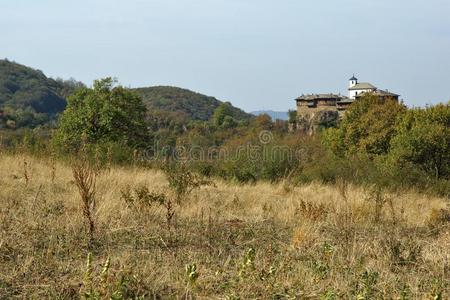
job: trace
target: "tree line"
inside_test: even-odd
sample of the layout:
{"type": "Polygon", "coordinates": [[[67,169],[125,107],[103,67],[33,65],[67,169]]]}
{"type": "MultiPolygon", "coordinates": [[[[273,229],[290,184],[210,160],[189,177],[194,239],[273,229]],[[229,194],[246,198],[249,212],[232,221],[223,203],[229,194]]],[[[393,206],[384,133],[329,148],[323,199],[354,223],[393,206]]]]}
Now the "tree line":
{"type": "Polygon", "coordinates": [[[236,115],[230,103],[222,102],[208,120],[178,120],[166,115],[151,114],[138,94],[117,84],[110,77],[95,82],[92,88],[82,87],[67,99],[67,107],[61,116],[56,131],[46,140],[39,137],[36,131],[28,131],[17,143],[41,153],[46,149],[53,153],[77,153],[82,146],[90,145],[103,159],[125,164],[132,161],[154,167],[168,161],[178,161],[204,176],[215,176],[240,182],[253,182],[259,180],[277,181],[286,180],[301,182],[315,181],[332,182],[343,179],[360,184],[376,184],[391,188],[416,186],[434,190],[442,195],[450,192],[450,103],[410,109],[394,100],[381,100],[369,94],[351,105],[337,126],[324,129],[312,137],[289,131],[289,124],[285,121],[273,121],[266,115],[244,119],[236,115]],[[181,149],[188,153],[191,149],[209,154],[190,159],[177,152],[181,149]],[[267,140],[262,140],[262,133],[269,134],[267,140]],[[233,154],[231,158],[222,153],[233,154]]]}

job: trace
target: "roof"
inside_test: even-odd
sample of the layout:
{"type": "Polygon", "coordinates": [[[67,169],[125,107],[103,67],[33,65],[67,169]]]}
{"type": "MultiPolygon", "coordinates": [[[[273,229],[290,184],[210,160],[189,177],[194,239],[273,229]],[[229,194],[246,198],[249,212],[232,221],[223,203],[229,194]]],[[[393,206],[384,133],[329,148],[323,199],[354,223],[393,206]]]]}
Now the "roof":
{"type": "Polygon", "coordinates": [[[339,100],[343,98],[343,96],[338,95],[330,93],[331,94],[315,94],[303,95],[295,99],[298,101],[307,101],[325,99],[335,99],[339,101],[339,100]]]}
{"type": "Polygon", "coordinates": [[[349,81],[357,81],[357,77],[356,79],[355,75],[353,75],[352,78],[349,79],[349,81]]]}
{"type": "Polygon", "coordinates": [[[337,104],[343,104],[352,103],[356,100],[354,99],[353,99],[346,97],[342,97],[341,99],[337,101],[337,104]]]}
{"type": "Polygon", "coordinates": [[[359,83],[355,85],[354,86],[349,88],[349,90],[376,90],[377,88],[371,84],[369,83],[359,83]]]}
{"type": "MultiPolygon", "coordinates": [[[[369,93],[377,96],[392,97],[399,97],[399,95],[388,91],[386,90],[378,90],[377,88],[377,90],[369,92],[369,93]]],[[[363,96],[363,95],[367,93],[365,92],[362,93],[356,96],[357,97],[363,96]]]]}

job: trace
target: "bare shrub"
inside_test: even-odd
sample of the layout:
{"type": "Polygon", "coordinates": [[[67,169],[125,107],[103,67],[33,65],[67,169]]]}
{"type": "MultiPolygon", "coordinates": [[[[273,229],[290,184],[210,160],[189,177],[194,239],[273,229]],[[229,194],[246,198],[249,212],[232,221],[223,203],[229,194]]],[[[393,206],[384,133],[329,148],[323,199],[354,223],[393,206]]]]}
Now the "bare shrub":
{"type": "Polygon", "coordinates": [[[214,185],[212,181],[204,179],[200,176],[190,171],[185,164],[176,165],[175,163],[171,165],[167,165],[164,167],[164,171],[168,180],[170,189],[174,192],[175,196],[175,200],[178,205],[194,190],[199,188],[203,186],[214,185]]]}
{"type": "Polygon", "coordinates": [[[171,227],[173,218],[175,214],[175,210],[173,202],[165,193],[159,192],[155,192],[151,191],[145,186],[139,186],[133,189],[129,185],[127,187],[121,190],[121,197],[126,203],[128,207],[132,207],[138,210],[142,210],[147,211],[155,204],[160,205],[164,207],[166,211],[165,216],[168,229],[171,227]]]}

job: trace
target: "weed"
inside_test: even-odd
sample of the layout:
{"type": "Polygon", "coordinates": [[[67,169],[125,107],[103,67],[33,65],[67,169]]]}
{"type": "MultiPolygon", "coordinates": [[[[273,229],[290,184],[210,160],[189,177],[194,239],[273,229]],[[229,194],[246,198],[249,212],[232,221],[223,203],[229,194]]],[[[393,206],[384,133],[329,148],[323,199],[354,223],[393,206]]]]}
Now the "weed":
{"type": "Polygon", "coordinates": [[[29,171],[28,172],[29,166],[29,165],[27,161],[25,159],[23,162],[23,175],[25,180],[25,184],[28,185],[30,180],[29,171]]]}
{"type": "Polygon", "coordinates": [[[175,196],[175,200],[178,205],[194,190],[204,186],[210,185],[214,185],[213,181],[203,179],[198,175],[192,172],[183,164],[177,165],[173,164],[171,165],[166,165],[163,170],[164,170],[168,181],[170,189],[174,192],[175,196]]]}
{"type": "Polygon", "coordinates": [[[72,172],[75,183],[78,189],[82,204],[82,211],[85,221],[87,227],[88,239],[88,248],[92,249],[94,241],[95,222],[94,218],[96,209],[96,181],[98,173],[98,169],[89,161],[85,159],[82,159],[75,162],[72,167],[72,172]]]}
{"type": "Polygon", "coordinates": [[[256,251],[254,248],[249,248],[245,253],[243,261],[240,266],[239,275],[240,278],[244,279],[250,275],[255,269],[255,265],[256,251]]]}
{"type": "Polygon", "coordinates": [[[200,274],[198,273],[196,264],[190,264],[185,266],[185,273],[187,281],[190,286],[195,286],[195,285],[200,274]]]}
{"type": "Polygon", "coordinates": [[[388,200],[388,198],[384,193],[383,189],[379,186],[375,185],[370,188],[369,193],[367,200],[372,202],[374,203],[374,207],[373,218],[374,223],[379,223],[381,219],[382,215],[382,211],[385,204],[388,200]]]}
{"type": "Polygon", "coordinates": [[[399,239],[393,236],[385,241],[384,248],[388,251],[390,258],[391,263],[395,266],[402,266],[413,265],[417,263],[420,258],[421,254],[422,248],[413,238],[408,237],[404,239],[399,239]]]}
{"type": "Polygon", "coordinates": [[[360,275],[359,280],[357,284],[356,297],[356,299],[361,300],[368,300],[376,298],[377,291],[376,286],[379,277],[379,273],[377,272],[366,270],[360,275]]]}
{"type": "Polygon", "coordinates": [[[120,300],[133,299],[140,300],[146,299],[146,293],[142,291],[138,286],[139,284],[136,277],[123,272],[119,274],[111,274],[111,260],[108,256],[102,265],[100,272],[95,272],[93,264],[93,257],[91,253],[88,253],[83,285],[80,291],[81,298],[87,300],[99,300],[103,299],[120,300]]]}

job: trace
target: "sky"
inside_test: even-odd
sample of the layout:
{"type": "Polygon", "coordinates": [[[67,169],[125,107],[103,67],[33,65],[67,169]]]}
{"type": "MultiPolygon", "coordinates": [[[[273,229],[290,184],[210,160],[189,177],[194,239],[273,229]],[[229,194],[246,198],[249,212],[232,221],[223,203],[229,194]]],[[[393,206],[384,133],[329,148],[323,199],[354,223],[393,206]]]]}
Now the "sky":
{"type": "Polygon", "coordinates": [[[347,93],[348,80],[354,73],[361,82],[369,82],[380,88],[400,94],[405,103],[411,107],[450,101],[450,0],[317,0],[313,1],[291,0],[80,0],[0,0],[0,58],[7,58],[43,71],[47,76],[77,79],[89,85],[93,80],[109,76],[117,78],[122,85],[132,87],[162,85],[179,86],[227,101],[247,111],[268,109],[286,110],[295,108],[295,98],[302,94],[313,93],[347,93]]]}

